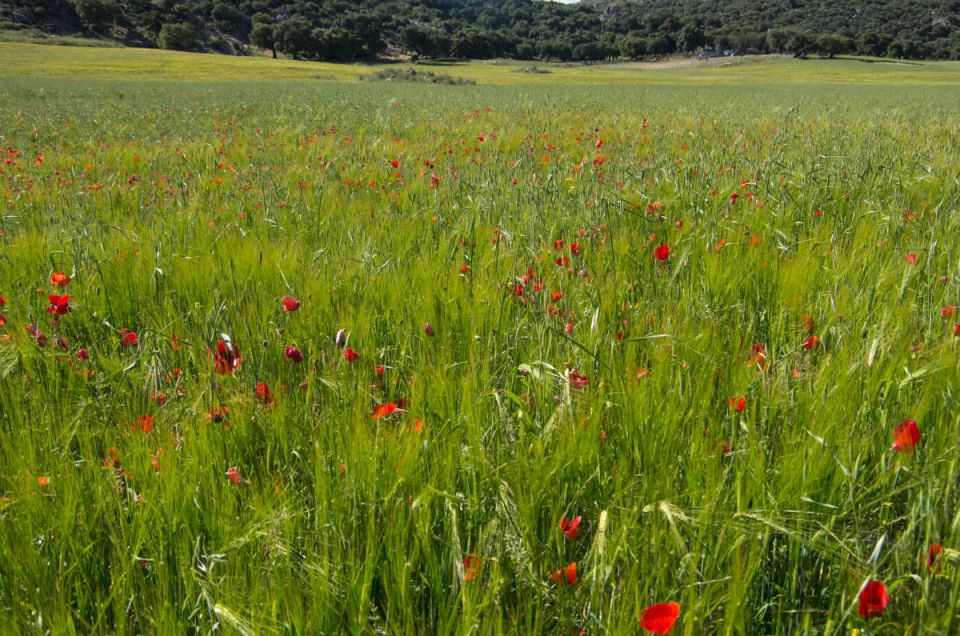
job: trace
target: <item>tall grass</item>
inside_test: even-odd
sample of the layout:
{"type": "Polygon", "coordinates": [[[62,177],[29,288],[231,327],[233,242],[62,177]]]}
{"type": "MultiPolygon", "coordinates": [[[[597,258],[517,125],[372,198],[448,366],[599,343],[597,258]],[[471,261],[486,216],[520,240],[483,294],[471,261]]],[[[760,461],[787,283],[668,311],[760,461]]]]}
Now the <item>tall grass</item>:
{"type": "Polygon", "coordinates": [[[0,96],[2,230],[0,284],[7,341],[0,345],[0,622],[10,633],[578,633],[635,633],[649,604],[676,600],[682,608],[675,634],[956,633],[957,629],[958,339],[946,308],[958,304],[960,131],[955,87],[788,87],[772,76],[757,85],[496,87],[264,82],[186,83],[9,78],[0,96]],[[882,618],[858,617],[857,594],[870,578],[885,582],[892,600],[882,618]],[[244,357],[233,375],[215,374],[212,352],[226,333],[244,357]],[[923,438],[913,454],[892,451],[893,428],[904,419],[916,419],[923,438]],[[48,294],[66,293],[73,310],[55,320],[47,313],[48,294]],[[556,584],[548,575],[576,561],[579,584],[556,584]],[[560,518],[583,516],[579,538],[564,538],[560,518]],[[349,363],[334,338],[340,328],[360,360],[349,363]],[[374,420],[374,407],[391,401],[402,410],[374,420]],[[62,291],[48,281],[59,270],[74,277],[62,291]],[[945,546],[934,568],[927,568],[928,545],[945,546]],[[295,313],[282,311],[284,294],[303,302],[295,313]],[[300,365],[283,357],[288,344],[303,351],[300,365]],[[25,329],[29,322],[48,336],[44,347],[25,329]],[[137,332],[137,346],[121,345],[123,329],[137,332]],[[271,387],[271,404],[257,397],[258,382],[271,387]]]}

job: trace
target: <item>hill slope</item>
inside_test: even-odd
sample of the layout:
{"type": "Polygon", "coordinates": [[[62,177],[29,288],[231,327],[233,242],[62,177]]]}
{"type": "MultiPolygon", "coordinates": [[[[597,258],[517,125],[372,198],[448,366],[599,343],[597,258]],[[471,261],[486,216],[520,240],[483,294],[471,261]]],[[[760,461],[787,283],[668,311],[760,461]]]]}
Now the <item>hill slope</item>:
{"type": "Polygon", "coordinates": [[[595,0],[574,5],[528,0],[234,0],[0,0],[0,29],[35,29],[47,33],[105,37],[125,43],[174,49],[246,54],[255,48],[277,51],[294,58],[348,61],[402,53],[433,57],[601,60],[617,57],[636,58],[707,49],[732,49],[744,52],[780,52],[826,54],[849,53],[919,59],[960,59],[960,0],[595,0]]]}

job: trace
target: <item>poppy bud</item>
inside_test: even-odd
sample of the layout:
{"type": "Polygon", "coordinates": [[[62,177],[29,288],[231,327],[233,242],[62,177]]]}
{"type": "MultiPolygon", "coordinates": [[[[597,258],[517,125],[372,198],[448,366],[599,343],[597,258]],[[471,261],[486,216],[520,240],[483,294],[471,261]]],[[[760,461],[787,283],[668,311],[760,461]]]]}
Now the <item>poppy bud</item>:
{"type": "Polygon", "coordinates": [[[423,329],[426,334],[431,337],[435,335],[435,331],[430,323],[424,323],[423,329]]]}
{"type": "Polygon", "coordinates": [[[287,346],[285,350],[285,356],[289,359],[295,363],[300,363],[302,360],[302,355],[301,351],[297,348],[293,346],[287,346]]]}

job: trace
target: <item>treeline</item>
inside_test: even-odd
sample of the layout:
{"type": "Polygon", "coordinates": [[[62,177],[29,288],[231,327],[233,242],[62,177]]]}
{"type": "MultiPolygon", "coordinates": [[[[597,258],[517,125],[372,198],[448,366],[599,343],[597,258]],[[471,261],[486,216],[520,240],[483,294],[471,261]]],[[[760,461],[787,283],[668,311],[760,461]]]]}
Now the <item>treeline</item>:
{"type": "Polygon", "coordinates": [[[960,59],[960,0],[649,0],[597,0],[571,5],[531,0],[0,0],[0,29],[38,28],[49,33],[95,35],[142,46],[246,54],[251,46],[300,59],[355,61],[404,54],[423,57],[484,59],[502,57],[530,60],[592,61],[641,58],[724,49],[741,53],[781,53],[828,56],[850,54],[916,59],[960,59]]]}

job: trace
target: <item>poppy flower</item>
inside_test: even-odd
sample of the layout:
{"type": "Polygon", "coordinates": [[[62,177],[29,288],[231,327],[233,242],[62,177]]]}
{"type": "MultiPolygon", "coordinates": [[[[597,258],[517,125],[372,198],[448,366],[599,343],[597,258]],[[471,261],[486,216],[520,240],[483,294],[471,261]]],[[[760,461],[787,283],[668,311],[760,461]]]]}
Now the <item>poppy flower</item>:
{"type": "Polygon", "coordinates": [[[859,595],[858,612],[860,616],[865,618],[881,616],[888,603],[888,596],[886,588],[882,582],[878,581],[870,581],[863,589],[859,595]]]}
{"type": "Polygon", "coordinates": [[[897,425],[894,429],[894,442],[891,448],[896,452],[908,454],[913,453],[921,438],[921,434],[915,420],[907,419],[897,425]]]}
{"type": "Polygon", "coordinates": [[[736,202],[740,195],[737,193],[732,193],[730,196],[730,201],[732,204],[736,203],[736,202]]]}
{"type": "Polygon", "coordinates": [[[566,584],[570,586],[574,586],[578,583],[577,566],[577,562],[573,562],[564,568],[548,575],[549,579],[559,584],[566,584]]]}
{"type": "Polygon", "coordinates": [[[297,310],[301,306],[301,302],[295,298],[289,295],[281,297],[281,303],[284,311],[289,313],[297,310]]]}
{"type": "Polygon", "coordinates": [[[463,560],[464,578],[463,576],[464,581],[469,581],[474,579],[480,574],[482,566],[482,560],[477,557],[468,554],[463,560]]]}
{"type": "Polygon", "coordinates": [[[37,478],[37,482],[39,486],[44,488],[48,486],[50,481],[48,477],[44,475],[42,475],[37,478]]]}
{"type": "Polygon", "coordinates": [[[811,350],[816,348],[820,345],[820,340],[818,336],[813,335],[805,339],[802,346],[804,350],[811,350]]]}
{"type": "Polygon", "coordinates": [[[218,340],[217,346],[217,350],[214,355],[214,368],[217,373],[223,375],[232,375],[240,366],[243,359],[236,344],[228,338],[218,340]]]}
{"type": "Polygon", "coordinates": [[[138,418],[139,427],[142,432],[147,433],[151,432],[153,428],[153,424],[156,419],[152,416],[147,415],[143,415],[138,418]]]}
{"type": "Polygon", "coordinates": [[[668,603],[656,603],[646,608],[643,613],[641,619],[641,627],[646,631],[660,635],[668,634],[673,628],[678,618],[680,611],[680,604],[675,602],[668,603]]]}
{"type": "Polygon", "coordinates": [[[138,342],[138,336],[136,332],[125,329],[121,330],[121,345],[125,347],[137,346],[138,342]]]}
{"type": "Polygon", "coordinates": [[[89,354],[87,348],[80,348],[76,353],[76,358],[82,361],[85,361],[89,359],[89,354]]]}
{"type": "Polygon", "coordinates": [[[946,306],[940,309],[940,313],[941,317],[946,318],[950,318],[954,316],[956,312],[956,306],[946,306]]]}
{"type": "Polygon", "coordinates": [[[569,540],[574,540],[578,537],[579,533],[582,516],[578,516],[571,519],[562,516],[560,523],[560,529],[564,536],[569,540]]]}
{"type": "Polygon", "coordinates": [[[238,467],[231,467],[226,471],[226,475],[231,482],[236,485],[240,485],[241,481],[240,475],[238,467]]]}
{"type": "Polygon", "coordinates": [[[670,250],[669,246],[665,243],[661,243],[655,250],[655,256],[658,261],[665,261],[669,259],[670,254],[670,250]]]}
{"type": "Polygon", "coordinates": [[[589,385],[589,380],[587,376],[578,373],[572,370],[569,375],[569,379],[570,385],[574,388],[578,389],[585,388],[589,385]]]}
{"type": "Polygon", "coordinates": [[[31,323],[26,326],[27,331],[31,334],[38,346],[42,347],[46,346],[47,342],[47,337],[33,324],[31,323]]]}
{"type": "Polygon", "coordinates": [[[347,362],[351,363],[356,361],[360,358],[359,354],[355,352],[352,348],[348,347],[344,349],[343,356],[347,362]]]}
{"type": "Polygon", "coordinates": [[[466,275],[468,274],[470,270],[469,265],[465,264],[462,264],[459,269],[459,270],[462,275],[466,275]]]}
{"type": "Polygon", "coordinates": [[[261,382],[257,384],[255,391],[257,397],[263,404],[269,404],[273,402],[273,396],[272,392],[266,383],[261,382]]]}
{"type": "Polygon", "coordinates": [[[744,411],[746,407],[746,397],[733,397],[728,400],[728,405],[737,412],[740,413],[744,411]]]}
{"type": "Polygon", "coordinates": [[[570,249],[571,253],[575,256],[580,256],[582,247],[579,242],[574,242],[570,244],[570,249]]]}
{"type": "Polygon", "coordinates": [[[933,573],[940,568],[938,565],[935,569],[934,565],[943,549],[942,544],[930,544],[928,550],[928,565],[927,563],[928,573],[933,573]]]}
{"type": "Polygon", "coordinates": [[[373,419],[379,419],[384,417],[392,413],[398,409],[398,404],[394,402],[389,402],[376,407],[373,414],[373,419]]]}
{"type": "Polygon", "coordinates": [[[64,273],[66,272],[56,272],[51,274],[50,279],[50,283],[62,287],[67,286],[71,282],[71,278],[64,273]]]}
{"type": "Polygon", "coordinates": [[[296,347],[292,346],[287,346],[285,349],[285,356],[290,360],[295,363],[300,363],[302,360],[302,354],[300,350],[296,347]]]}
{"type": "Polygon", "coordinates": [[[905,262],[911,265],[916,265],[918,258],[917,254],[914,252],[910,252],[904,258],[905,262]]]}
{"type": "Polygon", "coordinates": [[[435,335],[435,331],[431,324],[429,323],[424,323],[423,330],[425,334],[431,337],[435,335]]]}
{"type": "Polygon", "coordinates": [[[954,325],[953,332],[953,336],[956,337],[960,337],[960,323],[958,323],[954,325]]]}
{"type": "Polygon", "coordinates": [[[561,300],[562,298],[562,292],[558,291],[553,291],[551,294],[551,299],[553,302],[557,302],[561,300]]]}
{"type": "Polygon", "coordinates": [[[69,295],[58,296],[56,295],[50,295],[48,296],[50,304],[47,310],[47,314],[63,315],[71,311],[71,308],[68,303],[69,299],[69,295]]]}

